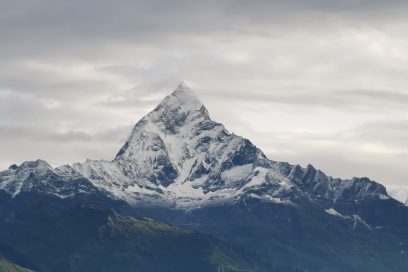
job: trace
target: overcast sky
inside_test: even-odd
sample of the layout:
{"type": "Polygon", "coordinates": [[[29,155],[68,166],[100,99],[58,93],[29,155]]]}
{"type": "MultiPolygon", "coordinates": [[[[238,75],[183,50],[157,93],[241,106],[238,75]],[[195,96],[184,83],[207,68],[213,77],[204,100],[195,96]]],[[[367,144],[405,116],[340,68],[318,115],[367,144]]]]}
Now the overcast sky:
{"type": "Polygon", "coordinates": [[[90,159],[112,159],[129,134],[131,127],[182,80],[195,90],[214,120],[221,122],[232,132],[250,139],[272,159],[305,166],[309,163],[333,176],[345,178],[366,176],[386,184],[408,185],[408,0],[269,0],[259,1],[237,0],[198,1],[46,0],[0,0],[0,169],[5,169],[11,164],[39,158],[45,159],[55,166],[90,159]]]}

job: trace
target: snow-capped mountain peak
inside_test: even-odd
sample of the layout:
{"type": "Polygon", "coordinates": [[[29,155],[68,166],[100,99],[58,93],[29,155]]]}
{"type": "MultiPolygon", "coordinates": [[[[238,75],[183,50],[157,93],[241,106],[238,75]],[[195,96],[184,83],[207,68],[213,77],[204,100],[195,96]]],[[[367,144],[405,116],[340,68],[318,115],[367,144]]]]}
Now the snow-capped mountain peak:
{"type": "Polygon", "coordinates": [[[130,136],[125,144],[118,153],[117,157],[127,158],[133,154],[132,147],[142,144],[146,144],[146,139],[150,136],[153,138],[169,138],[165,136],[175,135],[184,138],[190,134],[187,128],[193,127],[199,123],[206,120],[212,122],[209,118],[208,111],[199,100],[192,90],[183,83],[180,83],[175,91],[164,98],[160,104],[151,112],[141,119],[134,127],[130,136]],[[139,142],[143,139],[143,143],[139,142]]]}
{"type": "Polygon", "coordinates": [[[223,125],[211,120],[207,110],[190,89],[184,85],[179,85],[175,91],[164,99],[155,109],[140,120],[135,126],[129,138],[112,163],[124,170],[125,176],[131,176],[130,183],[136,178],[146,186],[154,187],[178,196],[205,198],[226,191],[233,191],[239,189],[239,183],[248,182],[257,172],[254,168],[259,167],[270,168],[270,163],[262,152],[245,139],[228,132],[223,125]]]}
{"type": "Polygon", "coordinates": [[[179,112],[183,112],[187,114],[191,112],[205,110],[204,114],[208,115],[208,113],[203,105],[193,90],[183,83],[180,83],[176,89],[169,95],[165,97],[162,101],[156,108],[154,111],[159,111],[164,108],[167,110],[178,110],[179,112]]]}

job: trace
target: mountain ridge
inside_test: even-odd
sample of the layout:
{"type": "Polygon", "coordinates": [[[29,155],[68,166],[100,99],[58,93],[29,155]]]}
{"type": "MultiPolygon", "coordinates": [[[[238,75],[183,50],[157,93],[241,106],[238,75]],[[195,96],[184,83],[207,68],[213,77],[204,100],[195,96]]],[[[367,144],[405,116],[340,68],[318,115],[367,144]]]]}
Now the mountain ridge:
{"type": "Polygon", "coordinates": [[[44,191],[63,197],[69,197],[77,193],[100,191],[116,199],[121,199],[133,205],[140,203],[144,205],[165,205],[187,209],[253,197],[268,201],[279,203],[293,204],[293,200],[305,197],[317,200],[338,201],[358,201],[367,198],[389,199],[385,186],[365,178],[354,178],[350,180],[343,180],[331,177],[309,165],[305,168],[284,162],[278,162],[268,159],[265,154],[248,140],[229,132],[223,125],[212,120],[206,108],[187,85],[180,84],[174,92],[164,98],[156,108],[136,123],[128,139],[113,160],[88,160],[83,163],[76,163],[53,168],[44,161],[26,162],[18,167],[14,165],[7,170],[0,173],[0,188],[14,195],[18,194],[21,190],[29,191],[37,188],[39,184],[34,183],[39,180],[44,191]],[[45,182],[47,174],[59,182],[54,184],[45,182]],[[76,191],[74,187],[82,189],[76,191]]]}

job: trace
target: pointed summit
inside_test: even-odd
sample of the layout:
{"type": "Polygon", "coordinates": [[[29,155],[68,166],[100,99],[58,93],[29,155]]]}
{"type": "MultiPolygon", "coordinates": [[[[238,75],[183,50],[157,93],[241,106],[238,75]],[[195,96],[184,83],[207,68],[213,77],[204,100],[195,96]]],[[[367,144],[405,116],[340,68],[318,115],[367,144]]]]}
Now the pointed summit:
{"type": "Polygon", "coordinates": [[[196,95],[194,91],[190,88],[182,81],[173,92],[169,95],[164,98],[160,104],[156,107],[155,111],[165,108],[172,109],[178,109],[183,112],[187,112],[191,111],[200,110],[204,107],[203,105],[196,95]]]}
{"type": "Polygon", "coordinates": [[[138,154],[136,150],[142,149],[153,142],[161,142],[162,147],[165,147],[164,139],[169,136],[179,134],[180,137],[185,137],[180,135],[189,134],[193,128],[199,123],[203,121],[213,123],[210,119],[207,110],[195,94],[193,90],[181,82],[173,92],[164,98],[156,108],[140,120],[135,126],[130,136],[125,144],[118,153],[116,157],[127,157],[134,154],[138,154]]]}
{"type": "Polygon", "coordinates": [[[192,90],[188,87],[184,81],[181,81],[178,85],[174,92],[172,93],[174,93],[181,92],[179,93],[186,92],[192,92],[192,90]]]}

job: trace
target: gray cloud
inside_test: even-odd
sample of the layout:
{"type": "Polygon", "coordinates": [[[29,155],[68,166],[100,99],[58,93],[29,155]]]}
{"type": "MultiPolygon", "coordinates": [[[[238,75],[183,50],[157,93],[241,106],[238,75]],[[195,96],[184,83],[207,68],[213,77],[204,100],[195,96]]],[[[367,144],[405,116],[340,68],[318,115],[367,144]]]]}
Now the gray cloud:
{"type": "Polygon", "coordinates": [[[217,98],[222,97],[225,99],[231,99],[240,101],[244,100],[257,102],[261,101],[273,104],[286,104],[293,105],[322,107],[333,108],[341,108],[347,110],[372,110],[376,107],[379,112],[396,109],[405,110],[408,103],[408,94],[382,90],[333,90],[327,89],[323,90],[315,89],[308,92],[304,90],[279,90],[262,93],[247,92],[219,91],[208,91],[205,95],[217,98]]]}
{"type": "Polygon", "coordinates": [[[405,140],[408,135],[408,79],[405,74],[408,60],[407,16],[408,1],[399,0],[390,1],[380,0],[303,0],[141,1],[119,0],[56,1],[52,0],[18,1],[0,0],[0,137],[1,152],[0,167],[5,168],[12,163],[40,157],[56,165],[91,158],[112,158],[125,139],[131,126],[153,107],[183,79],[193,87],[206,105],[215,120],[225,123],[230,130],[250,138],[274,159],[306,164],[310,162],[332,174],[342,177],[367,175],[387,183],[404,184],[408,173],[404,164],[408,157],[405,140]]]}
{"type": "Polygon", "coordinates": [[[301,132],[275,131],[264,134],[265,137],[259,141],[259,145],[266,151],[270,158],[277,160],[285,160],[299,163],[304,166],[310,163],[334,176],[350,178],[354,176],[368,176],[386,184],[406,184],[408,180],[407,176],[408,172],[402,165],[408,160],[408,144],[406,140],[408,135],[407,120],[384,120],[377,122],[370,122],[349,130],[339,131],[334,133],[330,131],[322,132],[301,132]]]}
{"type": "Polygon", "coordinates": [[[31,140],[37,142],[71,143],[72,142],[81,143],[98,142],[115,143],[120,141],[124,142],[128,133],[130,132],[131,126],[120,127],[108,130],[92,133],[85,131],[77,130],[61,132],[58,132],[47,127],[13,126],[0,126],[0,139],[5,142],[12,140],[12,141],[19,140],[31,140]]]}

